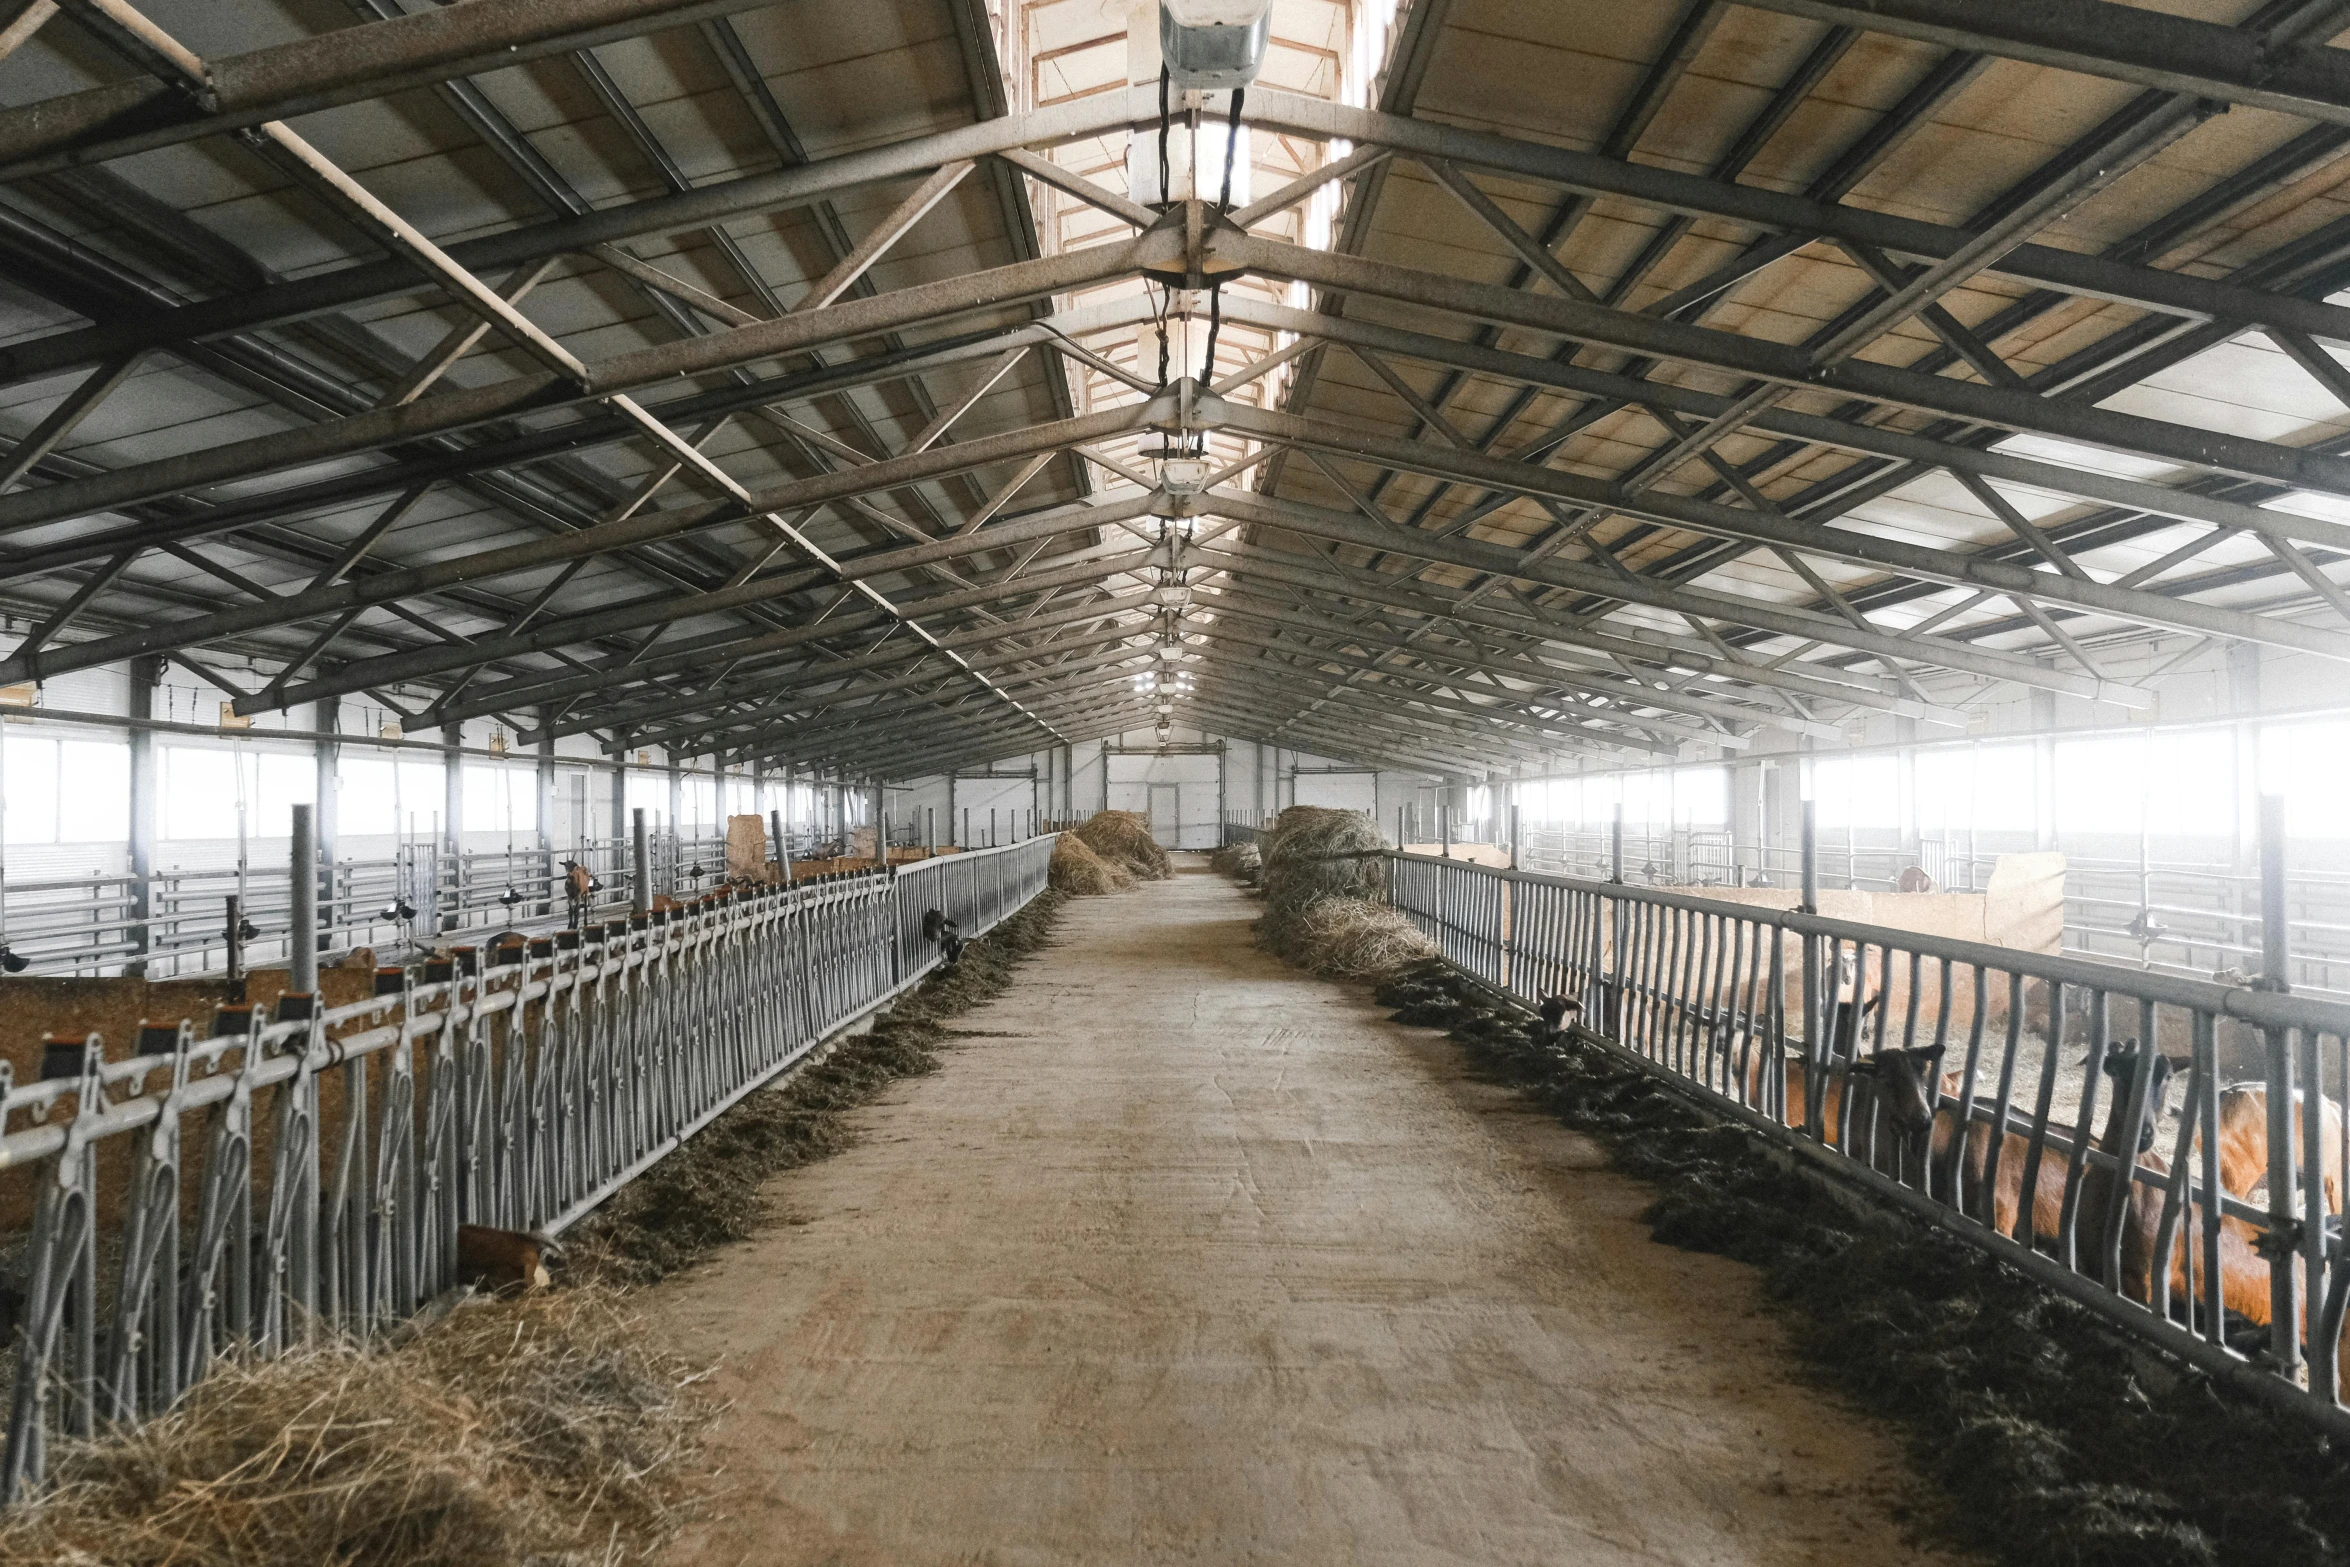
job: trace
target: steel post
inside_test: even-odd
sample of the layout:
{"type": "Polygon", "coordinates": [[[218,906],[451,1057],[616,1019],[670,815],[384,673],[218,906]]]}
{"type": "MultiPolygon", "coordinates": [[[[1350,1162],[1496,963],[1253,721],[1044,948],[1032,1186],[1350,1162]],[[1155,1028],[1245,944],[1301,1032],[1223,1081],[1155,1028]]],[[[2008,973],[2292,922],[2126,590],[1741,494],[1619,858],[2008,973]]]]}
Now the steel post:
{"type": "Polygon", "coordinates": [[[631,810],[632,850],[632,909],[639,914],[649,912],[651,905],[651,857],[646,812],[641,806],[631,810]]]}
{"type": "Polygon", "coordinates": [[[298,803],[291,805],[291,835],[289,877],[291,909],[289,929],[289,990],[315,997],[318,990],[319,927],[318,908],[319,871],[313,805],[298,803]]]}

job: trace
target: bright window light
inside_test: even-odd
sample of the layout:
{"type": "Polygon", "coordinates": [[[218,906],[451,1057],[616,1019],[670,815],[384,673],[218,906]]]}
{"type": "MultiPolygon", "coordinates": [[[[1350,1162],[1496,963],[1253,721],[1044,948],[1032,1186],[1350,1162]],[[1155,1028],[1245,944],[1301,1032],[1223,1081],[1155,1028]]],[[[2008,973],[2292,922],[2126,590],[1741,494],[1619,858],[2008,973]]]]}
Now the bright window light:
{"type": "Polygon", "coordinates": [[[161,748],[162,804],[162,837],[173,840],[231,840],[238,835],[240,814],[247,839],[285,838],[291,834],[291,805],[315,802],[316,762],[308,755],[211,747],[165,746],[161,748]]]}
{"type": "Polygon", "coordinates": [[[466,832],[535,833],[537,829],[537,795],[535,767],[468,763],[463,768],[464,818],[466,832]]]}
{"type": "Polygon", "coordinates": [[[1897,828],[1900,824],[1899,771],[1896,759],[1889,756],[1825,757],[1813,765],[1813,792],[1819,825],[1824,828],[1869,830],[1897,828]]]}
{"type": "Polygon", "coordinates": [[[58,748],[55,740],[10,736],[6,742],[5,776],[0,782],[6,793],[6,843],[11,844],[46,844],[58,841],[58,748]]]}
{"type": "Polygon", "coordinates": [[[645,810],[648,826],[657,826],[668,820],[670,799],[667,774],[631,769],[626,773],[625,794],[625,809],[631,815],[619,826],[623,836],[632,831],[633,811],[640,809],[645,810]]]}
{"type": "Polygon", "coordinates": [[[2339,720],[2275,727],[2262,732],[2259,761],[2261,790],[2284,796],[2286,832],[2295,838],[2336,840],[2350,838],[2350,819],[2341,808],[2343,781],[2350,773],[2350,724],[2339,720]]]}
{"type": "MultiPolygon", "coordinates": [[[[62,843],[127,842],[130,805],[130,753],[127,744],[106,741],[66,740],[58,742],[59,774],[57,840],[62,843]]],[[[12,797],[9,808],[13,816],[15,803],[12,797]]]]}
{"type": "Polygon", "coordinates": [[[337,783],[338,831],[342,837],[395,834],[430,835],[446,810],[443,762],[424,753],[399,753],[393,756],[357,756],[346,753],[339,763],[337,783]]]}
{"type": "Polygon", "coordinates": [[[1677,824],[1694,828],[1717,828],[1727,825],[1729,818],[1729,770],[1722,768],[1697,768],[1672,774],[1674,786],[1674,816],[1677,824]]]}

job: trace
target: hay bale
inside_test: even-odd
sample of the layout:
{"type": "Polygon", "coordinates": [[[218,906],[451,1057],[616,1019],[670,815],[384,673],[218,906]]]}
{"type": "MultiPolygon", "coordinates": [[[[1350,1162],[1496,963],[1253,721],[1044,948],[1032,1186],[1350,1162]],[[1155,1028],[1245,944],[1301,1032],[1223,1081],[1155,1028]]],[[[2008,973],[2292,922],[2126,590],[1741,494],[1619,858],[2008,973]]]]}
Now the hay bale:
{"type": "Polygon", "coordinates": [[[55,1485],[35,1500],[0,1511],[0,1560],[239,1567],[491,1567],[515,1562],[644,1560],[675,1528],[678,1506],[694,1482],[687,1459],[708,1410],[691,1391],[692,1368],[659,1350],[606,1291],[561,1290],[513,1300],[470,1300],[441,1321],[386,1344],[333,1339],[271,1360],[225,1360],[174,1409],[141,1425],[52,1449],[55,1485]]]}
{"type": "Polygon", "coordinates": [[[1408,965],[1436,955],[1435,945],[1405,916],[1385,904],[1347,896],[1325,895],[1312,900],[1277,921],[1270,913],[1259,925],[1259,941],[1279,956],[1313,972],[1332,978],[1383,980],[1408,965]]]}
{"type": "Polygon", "coordinates": [[[1385,844],[1374,821],[1360,812],[1301,806],[1282,811],[1263,847],[1259,880],[1268,908],[1258,927],[1258,942],[1268,950],[1313,972],[1340,978],[1382,978],[1400,966],[1433,955],[1434,947],[1409,921],[1386,905],[1386,863],[1377,854],[1385,844]]]}
{"type": "Polygon", "coordinates": [[[1073,832],[1095,853],[1128,869],[1138,881],[1167,880],[1173,873],[1168,853],[1152,838],[1147,818],[1140,813],[1104,810],[1078,826],[1073,832]]]}
{"type": "Polygon", "coordinates": [[[1270,838],[1264,842],[1260,878],[1272,917],[1288,916],[1323,897],[1346,897],[1384,903],[1386,891],[1385,863],[1377,854],[1386,845],[1375,823],[1361,812],[1295,805],[1277,816],[1270,838]]]}
{"type": "Polygon", "coordinates": [[[1106,860],[1073,833],[1064,832],[1057,837],[1048,870],[1048,883],[1055,890],[1069,896],[1092,896],[1132,890],[1136,884],[1135,876],[1122,864],[1106,860]]]}
{"type": "Polygon", "coordinates": [[[729,880],[755,880],[763,878],[768,852],[766,819],[755,813],[731,814],[727,819],[726,846],[726,873],[729,880]]]}
{"type": "Polygon", "coordinates": [[[1210,865],[1212,870],[1253,885],[1261,868],[1262,860],[1261,852],[1256,842],[1252,839],[1224,846],[1211,856],[1210,865]]]}

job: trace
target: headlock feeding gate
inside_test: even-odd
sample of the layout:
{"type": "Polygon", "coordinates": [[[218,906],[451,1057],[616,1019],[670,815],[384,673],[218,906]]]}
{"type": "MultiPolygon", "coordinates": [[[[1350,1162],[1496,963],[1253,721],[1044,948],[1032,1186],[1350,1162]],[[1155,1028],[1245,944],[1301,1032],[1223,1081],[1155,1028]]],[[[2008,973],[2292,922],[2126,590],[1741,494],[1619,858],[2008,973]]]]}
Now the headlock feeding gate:
{"type": "Polygon", "coordinates": [[[1578,1000],[1597,1039],[1723,1112],[1811,1155],[2222,1378],[2349,1434],[2340,1343],[2350,1274],[2340,1215],[2350,1164],[2338,1103],[2350,1074],[2350,1006],[1648,888],[1389,853],[1388,895],[1462,971],[1530,1005],[1554,994],[1578,1000]],[[1905,1105],[1889,1059],[1897,1051],[1916,1092],[1905,1105]]]}
{"type": "Polygon", "coordinates": [[[226,1009],[209,1039],[182,1023],[113,1059],[96,1036],[51,1046],[41,1080],[13,1085],[0,1062],[0,1248],[15,1252],[17,1340],[0,1500],[41,1478],[46,1440],[160,1412],[232,1345],[275,1352],[323,1322],[362,1332],[401,1318],[455,1282],[460,1225],[561,1230],[839,1029],[923,978],[944,956],[924,917],[937,909],[971,939],[1026,905],[1044,886],[1053,839],[1041,839],[770,890],[724,892],[683,908],[489,945],[486,966],[460,958],[406,970],[390,994],[322,1011],[295,996],[274,1020],[226,1009]]]}

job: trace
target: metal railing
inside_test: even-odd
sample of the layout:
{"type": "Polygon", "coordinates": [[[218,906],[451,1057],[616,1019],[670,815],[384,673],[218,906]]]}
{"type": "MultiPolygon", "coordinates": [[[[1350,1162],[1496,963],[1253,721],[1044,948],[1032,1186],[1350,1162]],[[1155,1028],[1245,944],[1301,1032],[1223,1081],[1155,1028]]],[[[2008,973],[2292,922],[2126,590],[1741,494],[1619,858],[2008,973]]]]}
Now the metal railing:
{"type": "MultiPolygon", "coordinates": [[[[2217,1375],[2350,1433],[2340,1391],[2342,1322],[2350,1285],[2338,1194],[2350,1190],[2350,1151],[2335,1104],[2350,1076],[2350,1005],[1764,908],[1715,897],[1389,853],[1390,898],[1460,970],[1530,1005],[1555,994],[1577,999],[1600,1042],[1722,1111],[1800,1149],[2217,1375]],[[1898,1087],[1905,1068],[1920,1091],[1905,1102],[1898,1087]],[[2295,1110],[2322,1093],[2320,1115],[2295,1110]],[[2263,1157],[2244,1162],[2246,1132],[2263,1157]]],[[[2281,915],[2272,924],[2270,959],[2281,958],[2281,915]]]]}
{"type": "Polygon", "coordinates": [[[207,1028],[155,1029],[116,1056],[95,1036],[48,1042],[38,1080],[15,1085],[0,1061],[0,1249],[15,1252],[17,1334],[0,1501],[41,1479],[48,1442],[164,1410],[231,1345],[271,1353],[327,1322],[363,1332],[401,1318],[457,1281],[460,1226],[561,1230],[827,1037],[920,979],[943,957],[923,918],[935,908],[971,939],[1028,903],[1044,886],[1053,840],[1048,837],[901,867],[710,896],[689,906],[534,936],[517,934],[380,978],[374,998],[322,1010],[290,996],[273,1019],[224,1007],[207,1028]]]}
{"type": "MultiPolygon", "coordinates": [[[[54,878],[5,884],[5,935],[8,946],[39,974],[101,975],[136,963],[155,979],[215,972],[226,965],[224,900],[239,894],[241,911],[262,933],[245,945],[250,960],[287,961],[287,925],[291,903],[287,865],[158,870],[148,876],[96,873],[86,878],[54,878]]],[[[338,860],[322,866],[321,937],[330,949],[415,942],[560,914],[564,910],[563,863],[575,859],[609,888],[627,889],[631,879],[628,838],[581,841],[566,849],[456,850],[429,840],[402,846],[390,857],[338,860]],[[403,903],[414,915],[388,913],[403,903]]],[[[725,879],[724,836],[650,833],[652,889],[673,896],[697,896],[725,879]]]]}

